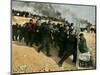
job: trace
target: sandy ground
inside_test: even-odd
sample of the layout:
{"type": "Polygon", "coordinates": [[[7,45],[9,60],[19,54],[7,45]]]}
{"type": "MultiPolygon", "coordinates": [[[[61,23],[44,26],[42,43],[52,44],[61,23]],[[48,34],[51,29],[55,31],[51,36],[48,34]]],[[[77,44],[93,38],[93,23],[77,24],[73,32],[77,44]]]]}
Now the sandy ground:
{"type": "Polygon", "coordinates": [[[57,52],[53,50],[52,49],[52,53],[51,51],[52,55],[51,57],[47,57],[44,52],[42,52],[38,53],[36,50],[36,48],[32,47],[33,48],[24,46],[21,45],[18,45],[18,42],[13,42],[13,44],[12,48],[13,46],[12,51],[13,49],[12,54],[12,63],[13,63],[12,65],[13,69],[13,73],[21,73],[26,72],[24,73],[31,72],[44,72],[48,71],[46,72],[50,71],[54,71],[67,70],[65,69],[69,70],[73,70],[76,69],[75,64],[73,64],[71,59],[70,58],[66,60],[66,61],[63,65],[63,67],[59,67],[57,64],[57,62],[61,59],[57,57],[57,52]],[[66,65],[68,66],[65,66],[66,65]]]}

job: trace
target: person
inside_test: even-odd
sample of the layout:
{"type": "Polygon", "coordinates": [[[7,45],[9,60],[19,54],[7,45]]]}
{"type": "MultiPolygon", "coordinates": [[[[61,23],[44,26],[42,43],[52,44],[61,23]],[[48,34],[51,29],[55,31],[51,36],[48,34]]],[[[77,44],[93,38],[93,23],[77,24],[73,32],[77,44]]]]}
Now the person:
{"type": "Polygon", "coordinates": [[[17,36],[18,27],[18,23],[14,24],[16,25],[12,25],[13,36],[12,34],[13,41],[15,41],[16,40],[17,42],[17,39],[18,35],[17,36]]]}
{"type": "Polygon", "coordinates": [[[90,67],[88,66],[92,65],[91,59],[91,55],[89,49],[88,49],[86,40],[83,33],[80,33],[79,38],[80,36],[79,40],[80,38],[79,45],[79,52],[80,50],[79,57],[79,66],[82,67],[90,67]]]}
{"type": "Polygon", "coordinates": [[[80,38],[79,45],[79,51],[82,53],[88,52],[88,48],[87,45],[86,40],[83,33],[80,33],[79,38],[80,36],[79,40],[80,38]]]}
{"type": "Polygon", "coordinates": [[[51,56],[50,51],[50,46],[49,42],[50,38],[49,27],[47,23],[45,22],[43,22],[41,26],[41,36],[42,40],[41,41],[41,45],[38,50],[39,53],[42,49],[46,48],[45,49],[47,54],[47,56],[51,56]]]}
{"type": "Polygon", "coordinates": [[[25,30],[24,25],[20,27],[20,31],[19,38],[19,42],[21,42],[25,35],[25,30]]]}
{"type": "Polygon", "coordinates": [[[67,38],[67,40],[66,45],[64,49],[64,53],[62,57],[61,58],[61,59],[58,63],[59,66],[62,66],[63,62],[71,55],[73,55],[73,59],[72,62],[76,64],[77,56],[77,39],[75,35],[73,35],[67,38]]]}
{"type": "MultiPolygon", "coordinates": [[[[72,32],[74,31],[70,28],[66,28],[65,30],[66,34],[66,42],[62,45],[65,45],[63,49],[64,52],[63,53],[61,56],[61,59],[58,63],[59,66],[62,66],[63,62],[71,55],[73,55],[73,59],[72,62],[76,64],[77,56],[77,38],[75,33],[72,32]],[[70,33],[67,33],[68,32],[70,33]]],[[[73,25],[73,24],[72,23],[72,25],[73,25]]]]}
{"type": "Polygon", "coordinates": [[[54,41],[53,39],[54,43],[54,47],[57,48],[59,40],[58,41],[59,37],[59,30],[56,25],[53,26],[54,30],[54,34],[53,32],[54,41]]]}
{"type": "Polygon", "coordinates": [[[35,32],[34,30],[34,38],[33,42],[34,42],[36,46],[40,46],[39,45],[41,42],[41,36],[40,32],[41,20],[37,20],[36,22],[36,26],[34,28],[35,32]]]}
{"type": "Polygon", "coordinates": [[[53,24],[49,21],[48,25],[49,27],[50,39],[49,41],[51,42],[49,42],[51,47],[54,47],[54,31],[53,24]]]}
{"type": "Polygon", "coordinates": [[[58,55],[58,57],[62,57],[64,53],[66,45],[66,37],[67,37],[65,32],[64,31],[64,27],[60,27],[59,30],[60,31],[59,34],[59,39],[58,37],[59,44],[58,44],[60,49],[58,55]]]}
{"type": "Polygon", "coordinates": [[[15,37],[17,28],[17,26],[13,24],[12,27],[12,40],[15,41],[15,37]]]}
{"type": "Polygon", "coordinates": [[[29,45],[31,48],[34,40],[34,34],[33,33],[35,30],[34,31],[35,23],[34,24],[32,19],[30,19],[29,23],[26,23],[25,30],[26,31],[25,38],[26,45],[29,45]]]}

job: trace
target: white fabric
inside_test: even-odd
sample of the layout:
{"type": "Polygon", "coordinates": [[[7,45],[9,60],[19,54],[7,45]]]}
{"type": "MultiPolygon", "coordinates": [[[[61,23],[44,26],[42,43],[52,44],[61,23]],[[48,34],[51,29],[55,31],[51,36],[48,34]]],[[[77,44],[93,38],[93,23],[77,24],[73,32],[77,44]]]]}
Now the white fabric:
{"type": "Polygon", "coordinates": [[[87,53],[79,53],[79,60],[88,61],[90,61],[90,52],[85,52],[87,53]]]}

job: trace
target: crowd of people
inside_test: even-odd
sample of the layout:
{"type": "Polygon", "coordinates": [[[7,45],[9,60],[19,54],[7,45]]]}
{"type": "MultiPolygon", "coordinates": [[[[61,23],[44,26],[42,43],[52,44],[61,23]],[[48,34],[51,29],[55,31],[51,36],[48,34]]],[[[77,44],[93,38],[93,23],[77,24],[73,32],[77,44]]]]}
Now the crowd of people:
{"type": "MultiPolygon", "coordinates": [[[[36,22],[33,21],[33,19],[30,19],[29,22],[25,23],[26,24],[21,25],[17,23],[13,25],[12,26],[12,40],[14,41],[18,41],[20,42],[24,40],[25,44],[28,46],[33,47],[33,44],[37,46],[38,46],[38,50],[36,51],[41,52],[39,51],[44,50],[46,51],[46,55],[50,57],[53,54],[50,52],[50,48],[51,46],[55,48],[59,49],[58,56],[59,57],[62,59],[58,62],[58,65],[62,66],[63,62],[71,55],[73,55],[73,59],[72,62],[75,63],[76,63],[77,59],[77,33],[74,28],[74,23],[70,23],[66,21],[62,24],[58,23],[56,24],[51,22],[53,21],[49,19],[49,21],[41,22],[42,18],[38,18],[36,22]]],[[[85,38],[82,39],[81,37],[82,42],[81,40],[80,43],[82,44],[78,46],[82,46],[78,48],[80,48],[80,52],[85,53],[83,52],[87,52],[88,48],[86,47],[88,46],[83,44],[85,43],[86,44],[86,41],[87,40],[84,40],[85,38]]],[[[82,33],[80,36],[84,36],[82,33]]]]}
{"type": "MultiPolygon", "coordinates": [[[[62,58],[62,56],[66,54],[65,50],[66,52],[66,50],[70,50],[70,52],[67,52],[67,53],[69,57],[72,53],[74,55],[74,59],[73,62],[76,62],[77,41],[76,34],[74,30],[73,23],[69,24],[67,24],[67,23],[63,25],[58,23],[58,24],[51,23],[50,21],[46,22],[40,23],[41,21],[40,19],[36,21],[38,22],[34,23],[33,24],[33,20],[31,18],[29,22],[24,24],[25,25],[20,25],[16,23],[15,25],[12,25],[13,32],[12,37],[13,41],[18,40],[21,42],[23,39],[24,37],[24,40],[27,46],[31,46],[32,48],[32,44],[38,45],[42,45],[38,48],[38,52],[39,52],[43,49],[45,48],[46,52],[47,52],[47,56],[51,56],[50,51],[50,44],[54,45],[56,47],[58,46],[59,47],[59,51],[58,56],[62,58]]],[[[63,58],[65,58],[64,56],[63,58]]]]}

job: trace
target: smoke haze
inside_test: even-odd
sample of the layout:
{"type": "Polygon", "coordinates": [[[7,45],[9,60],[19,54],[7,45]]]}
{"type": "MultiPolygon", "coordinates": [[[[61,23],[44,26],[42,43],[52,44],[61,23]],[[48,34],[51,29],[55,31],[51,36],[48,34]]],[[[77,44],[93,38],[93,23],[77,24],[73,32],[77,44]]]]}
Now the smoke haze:
{"type": "Polygon", "coordinates": [[[87,6],[73,5],[69,5],[57,4],[43,3],[39,3],[24,1],[12,1],[12,9],[23,11],[27,11],[32,13],[35,14],[43,15],[53,17],[58,17],[59,16],[64,18],[70,22],[72,22],[76,24],[78,23],[82,23],[86,22],[86,20],[93,24],[94,26],[95,24],[95,6],[87,6]]]}

